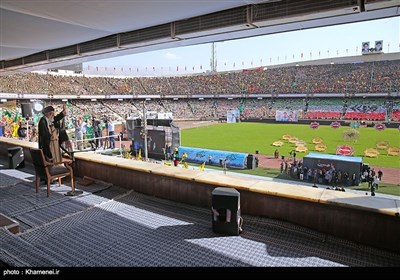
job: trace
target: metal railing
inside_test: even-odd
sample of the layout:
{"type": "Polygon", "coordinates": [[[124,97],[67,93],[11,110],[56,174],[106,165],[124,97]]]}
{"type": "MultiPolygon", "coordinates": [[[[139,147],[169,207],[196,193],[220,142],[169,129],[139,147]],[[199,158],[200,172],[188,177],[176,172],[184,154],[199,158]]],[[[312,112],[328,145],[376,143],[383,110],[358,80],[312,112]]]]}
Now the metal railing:
{"type": "MultiPolygon", "coordinates": [[[[83,139],[81,140],[70,140],[71,144],[73,144],[73,147],[79,147],[79,143],[82,142],[81,146],[82,145],[89,144],[91,147],[91,149],[87,151],[93,151],[96,153],[99,151],[108,149],[106,146],[111,144],[111,138],[118,138],[119,144],[119,156],[121,157],[123,156],[122,147],[122,138],[120,134],[114,134],[116,135],[108,136],[96,137],[83,139]],[[101,147],[97,147],[96,140],[100,140],[102,143],[101,147]],[[94,148],[92,143],[94,143],[94,148]]],[[[79,151],[83,151],[86,149],[81,149],[75,150],[75,148],[73,148],[73,152],[79,151]]]]}

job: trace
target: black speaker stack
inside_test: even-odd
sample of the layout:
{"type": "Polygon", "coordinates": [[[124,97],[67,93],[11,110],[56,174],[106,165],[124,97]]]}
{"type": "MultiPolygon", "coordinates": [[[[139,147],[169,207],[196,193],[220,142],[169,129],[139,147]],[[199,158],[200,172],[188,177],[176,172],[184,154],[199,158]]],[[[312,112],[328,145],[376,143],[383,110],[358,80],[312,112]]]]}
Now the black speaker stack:
{"type": "Polygon", "coordinates": [[[8,148],[9,170],[10,169],[15,169],[19,167],[25,167],[24,156],[23,148],[21,147],[11,147],[13,148],[8,148]]]}
{"type": "Polygon", "coordinates": [[[250,154],[248,154],[247,159],[247,163],[246,165],[247,169],[255,169],[256,167],[256,163],[254,155],[250,154]]]}
{"type": "Polygon", "coordinates": [[[240,199],[240,194],[237,190],[233,188],[229,188],[217,187],[212,192],[212,228],[215,233],[220,233],[228,235],[239,235],[241,230],[240,226],[241,222],[240,199]]]}
{"type": "Polygon", "coordinates": [[[33,112],[32,105],[31,103],[21,103],[22,116],[25,118],[31,118],[33,116],[33,112]]]}

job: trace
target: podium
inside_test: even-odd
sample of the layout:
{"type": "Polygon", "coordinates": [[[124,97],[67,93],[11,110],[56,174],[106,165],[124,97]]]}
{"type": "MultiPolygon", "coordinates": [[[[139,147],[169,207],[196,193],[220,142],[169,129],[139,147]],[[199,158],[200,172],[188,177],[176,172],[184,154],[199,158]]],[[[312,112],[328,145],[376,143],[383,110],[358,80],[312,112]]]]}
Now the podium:
{"type": "Polygon", "coordinates": [[[217,187],[212,192],[212,228],[215,233],[220,233],[230,235],[238,235],[241,231],[240,225],[241,221],[240,200],[240,194],[237,190],[233,188],[229,188],[217,187]]]}

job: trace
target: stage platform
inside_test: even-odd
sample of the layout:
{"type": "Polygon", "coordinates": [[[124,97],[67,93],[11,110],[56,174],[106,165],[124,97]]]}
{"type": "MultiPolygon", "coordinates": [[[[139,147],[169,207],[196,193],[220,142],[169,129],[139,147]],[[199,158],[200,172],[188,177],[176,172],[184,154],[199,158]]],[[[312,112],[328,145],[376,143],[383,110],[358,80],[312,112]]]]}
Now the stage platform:
{"type": "MultiPolygon", "coordinates": [[[[137,193],[145,194],[175,203],[181,203],[195,207],[211,208],[211,192],[216,187],[229,187],[237,189],[241,195],[241,209],[243,214],[277,220],[317,231],[323,235],[330,235],[363,244],[399,253],[400,247],[398,240],[400,233],[399,200],[361,195],[356,193],[340,192],[308,186],[272,181],[264,181],[219,173],[212,173],[173,167],[163,165],[94,154],[93,152],[75,154],[75,172],[79,177],[88,176],[137,193]]],[[[0,156],[4,157],[4,152],[10,146],[21,146],[27,149],[31,143],[24,147],[26,142],[10,139],[4,141],[0,138],[0,156]]],[[[25,159],[29,162],[29,156],[25,159]]]]}

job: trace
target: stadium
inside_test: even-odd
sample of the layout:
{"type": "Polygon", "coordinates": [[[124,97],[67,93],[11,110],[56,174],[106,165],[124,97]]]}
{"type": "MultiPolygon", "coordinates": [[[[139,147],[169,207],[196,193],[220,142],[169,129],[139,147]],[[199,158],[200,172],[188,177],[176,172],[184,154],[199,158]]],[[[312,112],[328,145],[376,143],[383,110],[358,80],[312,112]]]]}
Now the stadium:
{"type": "MultiPolygon", "coordinates": [[[[79,70],[46,66],[46,70],[18,71],[18,59],[2,61],[0,80],[0,124],[1,202],[0,212],[1,236],[0,267],[6,269],[10,267],[189,266],[396,266],[400,264],[399,245],[394,244],[399,233],[399,180],[398,176],[400,149],[400,52],[385,52],[372,48],[357,55],[253,67],[238,70],[146,76],[137,75],[133,69],[102,68],[78,65],[79,70]],[[63,146],[64,155],[72,160],[72,172],[62,181],[48,183],[47,194],[45,184],[35,190],[38,175],[32,150],[38,147],[38,128],[43,108],[50,105],[58,113],[66,106],[65,129],[72,146],[63,146]],[[233,197],[237,198],[233,225],[218,225],[220,211],[214,204],[225,203],[233,197]],[[378,170],[384,174],[376,187],[364,177],[374,177],[378,170]],[[97,136],[87,128],[96,126],[96,120],[102,128],[97,136]],[[87,125],[85,133],[77,134],[77,123],[87,125]],[[109,135],[109,123],[113,124],[113,133],[109,135]],[[234,156],[241,164],[234,165],[234,156]],[[336,256],[329,256],[329,251],[334,251],[336,256]]],[[[373,3],[391,1],[361,1],[367,7],[373,3]]],[[[22,59],[29,69],[29,56],[22,59]]]]}

